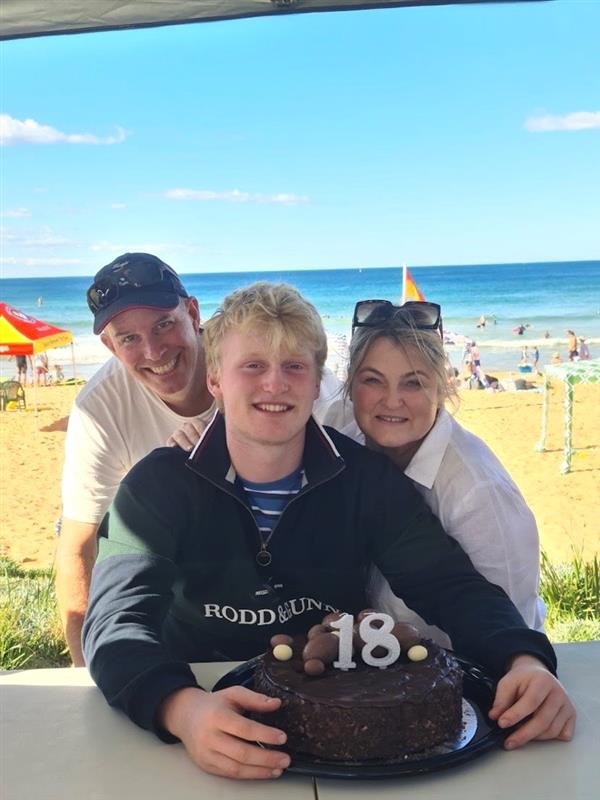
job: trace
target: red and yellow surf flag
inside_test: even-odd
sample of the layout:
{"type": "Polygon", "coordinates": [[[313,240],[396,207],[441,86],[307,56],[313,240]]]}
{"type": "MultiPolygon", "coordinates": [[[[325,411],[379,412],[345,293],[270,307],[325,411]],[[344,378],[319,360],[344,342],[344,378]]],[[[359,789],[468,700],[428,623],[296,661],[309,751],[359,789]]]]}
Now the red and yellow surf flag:
{"type": "Polygon", "coordinates": [[[423,301],[426,299],[417,286],[408,268],[404,264],[403,269],[402,300],[403,303],[409,300],[414,301],[423,301]]]}

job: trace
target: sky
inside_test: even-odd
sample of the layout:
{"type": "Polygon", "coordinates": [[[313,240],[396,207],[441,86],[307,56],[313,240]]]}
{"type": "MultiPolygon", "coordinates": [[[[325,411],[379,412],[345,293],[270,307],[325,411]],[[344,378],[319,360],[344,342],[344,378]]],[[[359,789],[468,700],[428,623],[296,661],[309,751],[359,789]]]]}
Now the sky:
{"type": "Polygon", "coordinates": [[[181,272],[202,272],[516,262],[599,259],[600,250],[600,0],[555,0],[541,3],[425,7],[311,14],[18,40],[1,43],[0,256],[3,277],[90,275],[125,251],[154,252],[181,272]]]}

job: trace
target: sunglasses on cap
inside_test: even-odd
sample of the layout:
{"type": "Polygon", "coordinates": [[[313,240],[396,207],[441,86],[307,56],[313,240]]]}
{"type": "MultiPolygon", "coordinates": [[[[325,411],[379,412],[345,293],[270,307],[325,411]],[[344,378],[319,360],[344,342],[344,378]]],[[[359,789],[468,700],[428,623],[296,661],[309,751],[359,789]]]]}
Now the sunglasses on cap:
{"type": "Polygon", "coordinates": [[[149,287],[154,287],[159,291],[174,293],[183,297],[188,295],[175,272],[166,264],[158,259],[153,258],[145,260],[122,261],[101,270],[96,276],[94,282],[87,292],[87,300],[90,310],[95,314],[111,305],[124,294],[131,290],[149,287]]]}
{"type": "Polygon", "coordinates": [[[379,327],[392,320],[398,320],[405,321],[407,325],[422,330],[438,330],[443,340],[441,308],[438,304],[425,301],[408,301],[399,307],[388,300],[364,300],[356,303],[352,324],[352,333],[359,327],[379,327]]]}

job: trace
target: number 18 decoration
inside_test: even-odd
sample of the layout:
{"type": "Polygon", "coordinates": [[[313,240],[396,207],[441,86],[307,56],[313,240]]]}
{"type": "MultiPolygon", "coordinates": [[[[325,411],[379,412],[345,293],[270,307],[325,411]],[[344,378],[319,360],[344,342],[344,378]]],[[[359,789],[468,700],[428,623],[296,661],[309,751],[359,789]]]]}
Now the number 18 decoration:
{"type": "MultiPolygon", "coordinates": [[[[421,643],[421,637],[417,629],[407,623],[394,621],[390,615],[368,609],[360,612],[355,620],[352,614],[334,612],[327,615],[320,624],[314,626],[308,631],[307,640],[301,652],[304,673],[316,678],[324,673],[329,665],[344,671],[356,668],[357,664],[353,657],[360,658],[363,663],[375,668],[384,669],[395,663],[404,651],[409,661],[421,661],[428,657],[428,651],[421,643]]],[[[278,634],[271,638],[273,656],[280,661],[292,660],[294,640],[290,635],[278,634]]]]}
{"type": "MultiPolygon", "coordinates": [[[[392,617],[383,613],[370,613],[363,617],[358,626],[358,633],[360,638],[364,643],[361,653],[362,659],[367,665],[384,669],[394,663],[399,658],[401,651],[400,644],[397,638],[391,633],[394,627],[394,621],[392,617]],[[373,653],[376,647],[384,648],[387,652],[380,656],[373,653]]],[[[333,662],[333,667],[344,670],[355,668],[357,663],[352,660],[352,649],[354,634],[354,617],[348,613],[338,619],[330,622],[329,626],[339,631],[339,651],[338,660],[333,662]]]]}

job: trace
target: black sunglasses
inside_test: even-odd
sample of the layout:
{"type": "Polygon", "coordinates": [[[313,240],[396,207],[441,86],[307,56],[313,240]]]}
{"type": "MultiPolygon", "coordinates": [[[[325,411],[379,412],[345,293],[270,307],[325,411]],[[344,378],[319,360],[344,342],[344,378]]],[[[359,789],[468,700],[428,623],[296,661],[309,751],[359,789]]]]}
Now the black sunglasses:
{"type": "Polygon", "coordinates": [[[352,334],[359,327],[378,327],[393,319],[406,320],[407,324],[422,330],[439,330],[443,341],[443,332],[441,310],[440,305],[425,301],[409,301],[400,306],[394,304],[387,300],[364,300],[356,303],[352,324],[352,334]]]}
{"type": "Polygon", "coordinates": [[[146,287],[163,285],[165,291],[174,292],[183,297],[188,297],[187,293],[176,274],[167,264],[150,261],[138,261],[134,263],[128,262],[117,264],[108,270],[104,268],[96,277],[92,285],[87,292],[87,302],[91,311],[95,314],[100,310],[109,306],[117,300],[124,291],[146,287]]]}

